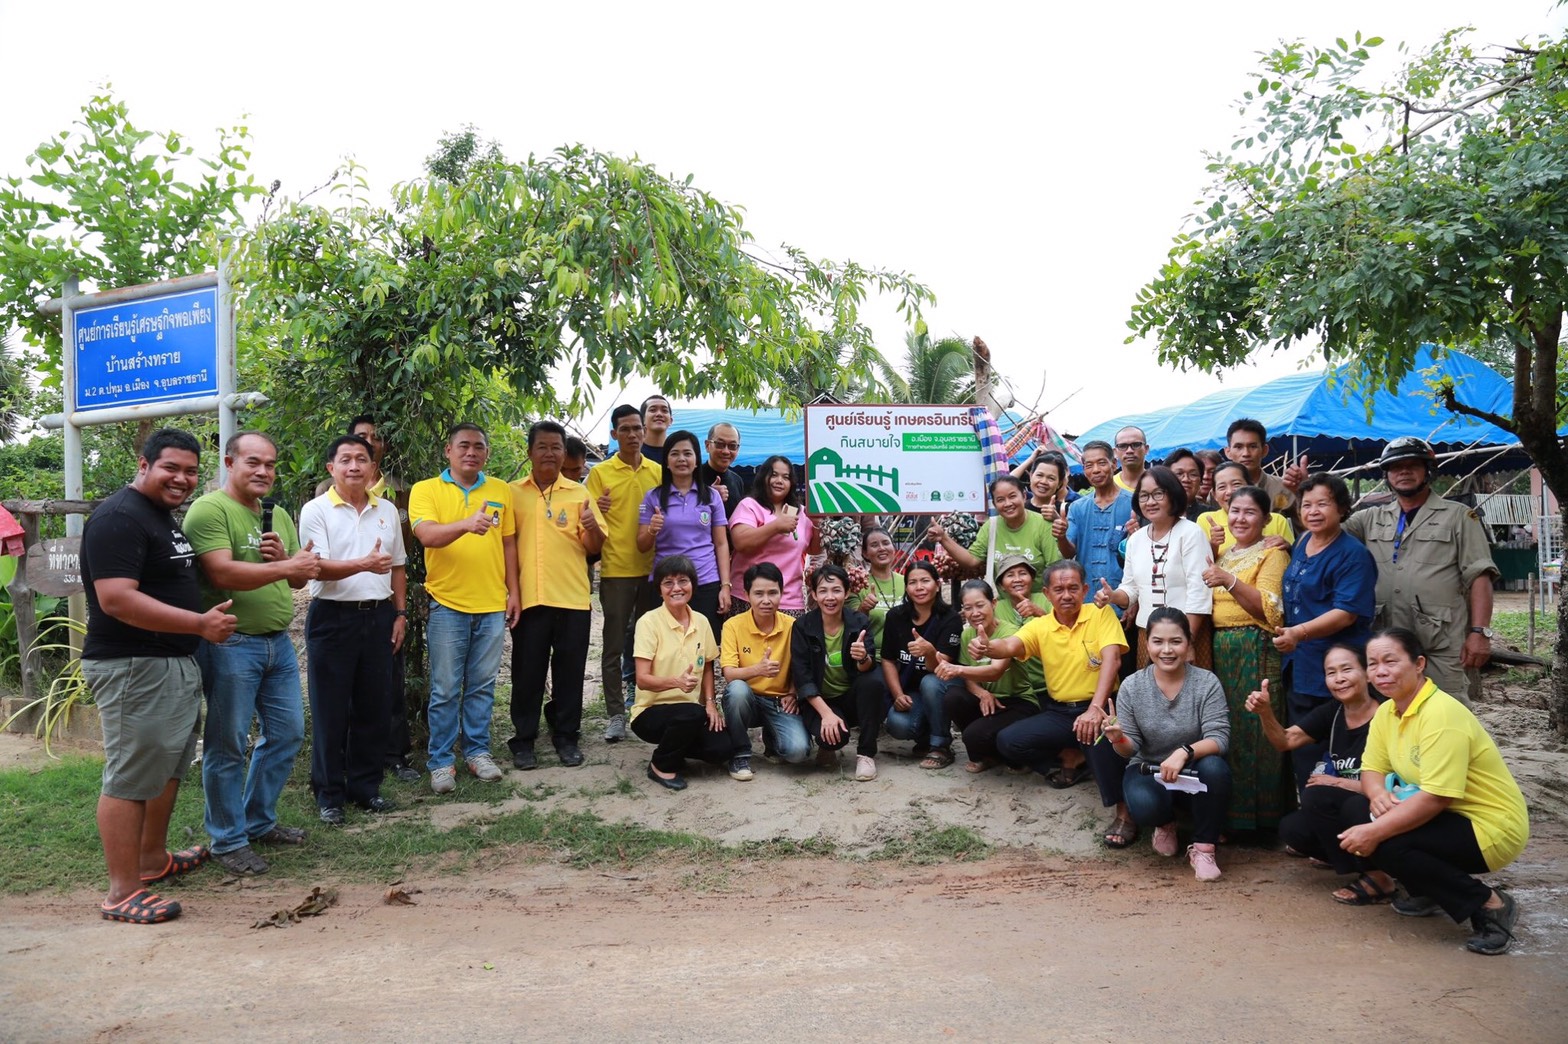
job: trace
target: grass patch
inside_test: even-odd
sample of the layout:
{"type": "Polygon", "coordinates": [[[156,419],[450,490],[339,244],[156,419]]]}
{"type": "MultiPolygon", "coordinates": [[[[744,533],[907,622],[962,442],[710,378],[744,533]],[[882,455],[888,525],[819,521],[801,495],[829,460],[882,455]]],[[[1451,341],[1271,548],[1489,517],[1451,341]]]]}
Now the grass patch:
{"type": "Polygon", "coordinates": [[[881,847],[870,852],[866,858],[877,861],[891,860],[918,865],[925,865],[948,861],[970,861],[985,858],[991,854],[993,846],[972,830],[959,826],[937,827],[927,824],[888,840],[881,847]]]}
{"type": "MultiPolygon", "coordinates": [[[[1522,650],[1528,650],[1529,616],[1527,611],[1494,612],[1491,625],[1498,635],[1522,650]]],[[[1536,618],[1536,655],[1549,654],[1556,640],[1557,626],[1556,607],[1554,603],[1544,612],[1538,612],[1536,618]]]]}

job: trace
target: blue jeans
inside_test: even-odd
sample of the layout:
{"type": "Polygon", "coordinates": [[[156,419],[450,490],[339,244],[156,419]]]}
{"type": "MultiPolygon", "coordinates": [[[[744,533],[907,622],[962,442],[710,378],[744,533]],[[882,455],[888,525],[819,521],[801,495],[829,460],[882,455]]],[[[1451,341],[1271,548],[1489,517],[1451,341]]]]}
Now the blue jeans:
{"type": "Polygon", "coordinates": [[[801,715],[783,712],[779,699],[758,696],[745,681],[736,680],[727,683],[723,705],[727,728],[734,741],[735,755],[749,755],[751,751],[748,729],[760,725],[771,737],[778,756],[787,763],[798,764],[806,761],[810,751],[810,738],[801,715]]]}
{"type": "Polygon", "coordinates": [[[490,728],[494,699],[494,691],[502,654],[505,631],[505,614],[501,612],[474,614],[460,612],[432,602],[426,630],[430,662],[430,696],[428,714],[430,736],[428,764],[430,771],[455,764],[454,750],[461,734],[461,754],[466,760],[490,752],[490,728]]]}
{"type": "Polygon", "coordinates": [[[276,806],[302,743],[304,732],[303,703],[297,654],[286,631],[268,635],[234,634],[221,645],[202,641],[196,654],[208,703],[203,736],[202,773],[205,801],[205,823],[215,853],[230,852],[248,845],[250,838],[264,835],[277,825],[276,806]],[[246,767],[246,745],[252,720],[260,720],[260,734],[246,767]]]}
{"type": "Polygon", "coordinates": [[[1205,793],[1189,794],[1166,789],[1156,775],[1145,774],[1137,763],[1130,764],[1125,772],[1123,788],[1125,802],[1134,821],[1141,829],[1159,827],[1173,822],[1177,803],[1190,805],[1194,828],[1194,842],[1202,844],[1216,844],[1226,824],[1232,785],[1231,771],[1225,759],[1217,755],[1209,755],[1198,759],[1194,767],[1199,779],[1208,789],[1205,793]]]}
{"type": "Polygon", "coordinates": [[[933,747],[946,747],[951,743],[950,724],[944,703],[948,684],[932,673],[921,677],[916,693],[905,693],[912,698],[910,709],[901,711],[891,706],[886,715],[887,733],[894,738],[928,744],[933,747]]]}

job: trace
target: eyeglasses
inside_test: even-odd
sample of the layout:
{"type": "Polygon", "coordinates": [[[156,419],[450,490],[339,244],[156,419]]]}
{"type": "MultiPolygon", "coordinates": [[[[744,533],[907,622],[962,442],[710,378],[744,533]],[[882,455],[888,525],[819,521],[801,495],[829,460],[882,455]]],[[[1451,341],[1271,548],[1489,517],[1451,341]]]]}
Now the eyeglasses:
{"type": "Polygon", "coordinates": [[[1152,490],[1138,493],[1138,501],[1145,503],[1150,503],[1166,499],[1168,494],[1163,490],[1152,490]]]}
{"type": "Polygon", "coordinates": [[[726,441],[714,440],[710,442],[710,447],[715,450],[739,451],[740,445],[739,441],[726,441]]]}
{"type": "Polygon", "coordinates": [[[1119,451],[1128,451],[1137,449],[1144,446],[1146,442],[1140,441],[1132,442],[1119,442],[1115,444],[1115,448],[1119,451]]]}
{"type": "Polygon", "coordinates": [[[692,586],[692,582],[689,577],[681,576],[665,577],[660,584],[660,588],[666,590],[671,590],[684,587],[688,588],[692,586]]]}

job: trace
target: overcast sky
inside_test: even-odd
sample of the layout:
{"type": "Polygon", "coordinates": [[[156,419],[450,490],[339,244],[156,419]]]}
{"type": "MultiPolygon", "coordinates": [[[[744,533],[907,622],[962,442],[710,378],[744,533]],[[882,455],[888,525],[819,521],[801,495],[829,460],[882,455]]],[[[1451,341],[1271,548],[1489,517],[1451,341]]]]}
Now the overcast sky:
{"type": "MultiPolygon", "coordinates": [[[[254,135],[253,174],[297,192],[322,181],[342,154],[355,155],[378,189],[415,176],[440,134],[473,122],[515,159],[573,141],[646,161],[747,209],[749,226],[764,246],[787,240],[813,254],[908,270],[933,288],[940,302],[927,316],[934,334],[983,335],[1024,406],[1058,404],[1051,421],[1074,433],[1116,414],[1190,400],[1218,386],[1214,377],[1161,370],[1148,345],[1123,345],[1134,292],[1153,275],[1205,182],[1203,150],[1228,146],[1240,124],[1232,102],[1248,87],[1257,54],[1284,37],[1324,42],[1356,31],[1423,46],[1452,25],[1476,24],[1479,42],[1502,43],[1562,28],[1566,14],[1547,0],[1280,3],[1230,2],[1095,5],[794,3],[384,4],[137,5],[84,2],[62,7],[0,0],[0,173],[18,174],[35,144],[68,124],[91,93],[109,81],[141,127],[181,130],[206,149],[216,127],[246,119],[254,135]]],[[[1227,374],[1229,384],[1252,384],[1298,368],[1300,354],[1227,374]]],[[[876,326],[883,353],[898,360],[904,333],[889,304],[876,326]]]]}

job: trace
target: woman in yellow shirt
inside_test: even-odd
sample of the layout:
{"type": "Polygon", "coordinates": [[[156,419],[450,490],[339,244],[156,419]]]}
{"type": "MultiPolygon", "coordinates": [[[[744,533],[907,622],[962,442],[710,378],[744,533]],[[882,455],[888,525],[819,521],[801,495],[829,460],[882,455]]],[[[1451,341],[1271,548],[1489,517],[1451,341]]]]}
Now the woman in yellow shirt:
{"type": "Polygon", "coordinates": [[[1234,541],[1202,575],[1214,595],[1214,669],[1225,691],[1232,724],[1228,758],[1234,778],[1229,814],[1229,830],[1274,829],[1291,806],[1291,783],[1281,753],[1270,744],[1258,717],[1245,712],[1248,695],[1260,689],[1271,690],[1276,717],[1286,717],[1280,657],[1271,640],[1283,622],[1282,581],[1290,556],[1263,535],[1271,519],[1270,496],[1258,486],[1244,486],[1228,492],[1228,529],[1234,541]]]}
{"type": "Polygon", "coordinates": [[[1359,860],[1366,873],[1385,892],[1396,878],[1409,894],[1393,903],[1396,913],[1422,917],[1443,910],[1457,923],[1468,918],[1475,932],[1465,945],[1472,952],[1491,956],[1507,951],[1518,914],[1514,898],[1472,876],[1505,868],[1521,853],[1529,837],[1528,811],[1522,794],[1503,761],[1495,743],[1471,711],[1425,676],[1425,658],[1418,637],[1407,629],[1393,628],[1377,632],[1366,646],[1370,681],[1388,700],[1374,713],[1361,762],[1362,794],[1346,802],[1341,847],[1359,860]]]}
{"type": "Polygon", "coordinates": [[[649,779],[667,789],[678,791],[688,787],[682,773],[687,756],[718,764],[728,760],[735,740],[727,734],[725,718],[714,697],[714,677],[711,665],[720,652],[707,619],[690,607],[698,580],[695,564],[684,555],[672,555],[657,563],[652,577],[663,604],[640,618],[635,629],[636,698],[631,713],[631,730],[645,741],[656,745],[646,773],[649,779]]]}

